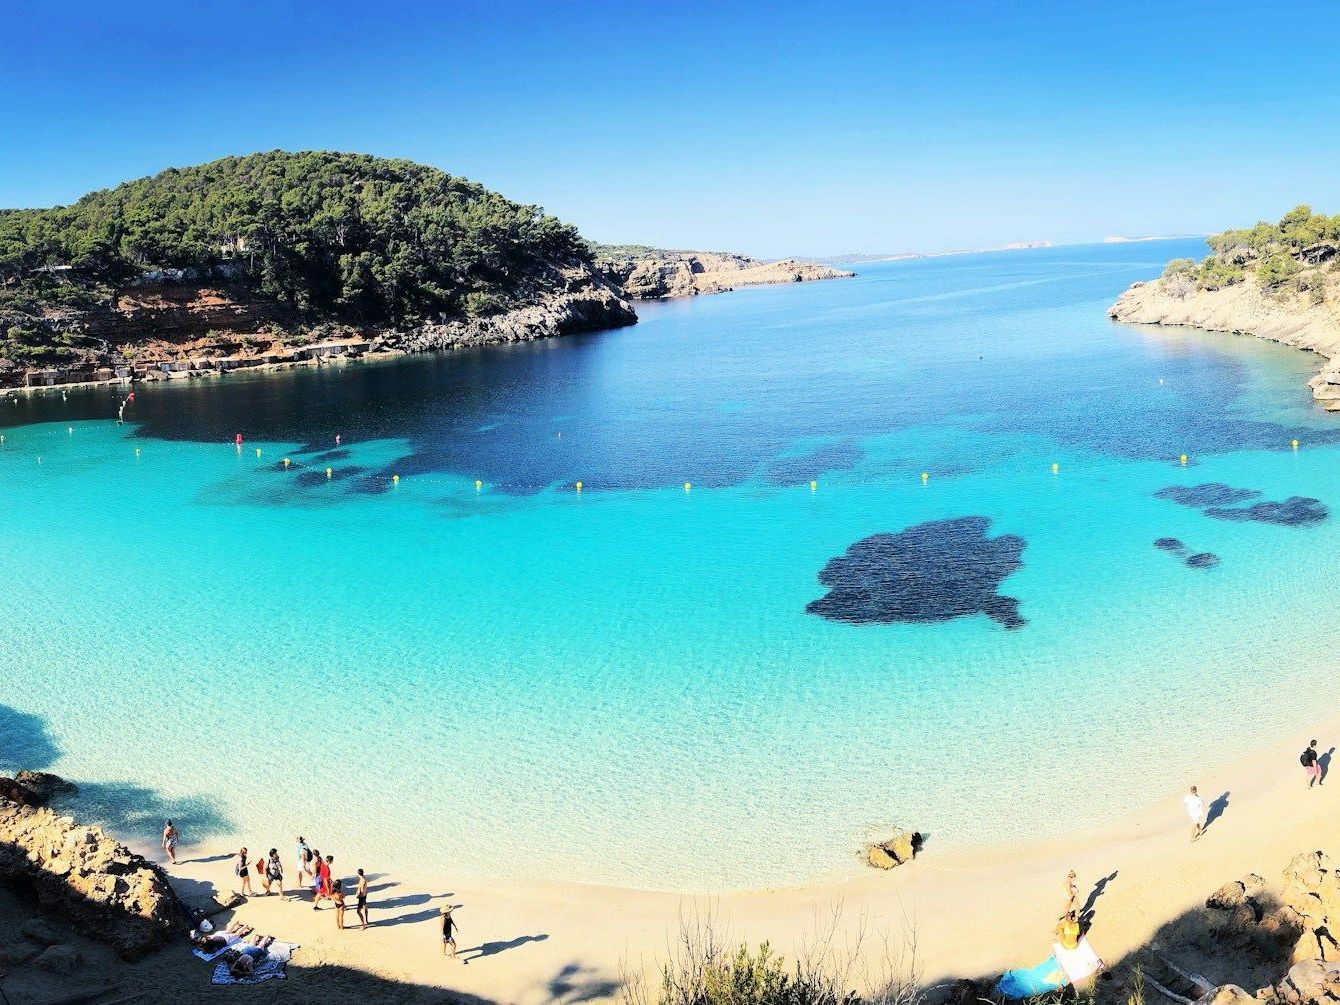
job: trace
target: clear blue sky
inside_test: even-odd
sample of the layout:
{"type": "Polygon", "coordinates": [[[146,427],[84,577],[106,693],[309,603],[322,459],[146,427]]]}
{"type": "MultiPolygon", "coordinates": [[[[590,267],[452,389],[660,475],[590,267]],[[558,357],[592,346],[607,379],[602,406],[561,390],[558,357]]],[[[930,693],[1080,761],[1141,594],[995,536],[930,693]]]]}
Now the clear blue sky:
{"type": "Polygon", "coordinates": [[[122,3],[0,0],[0,206],[45,206],[161,169],[254,150],[330,148],[412,158],[470,177],[519,200],[539,203],[598,240],[740,250],[766,255],[940,249],[1032,239],[1075,242],[1116,234],[1206,232],[1278,216],[1300,200],[1338,212],[1340,15],[1332,3],[1184,2],[802,2],[411,2],[148,0],[122,3]]]}

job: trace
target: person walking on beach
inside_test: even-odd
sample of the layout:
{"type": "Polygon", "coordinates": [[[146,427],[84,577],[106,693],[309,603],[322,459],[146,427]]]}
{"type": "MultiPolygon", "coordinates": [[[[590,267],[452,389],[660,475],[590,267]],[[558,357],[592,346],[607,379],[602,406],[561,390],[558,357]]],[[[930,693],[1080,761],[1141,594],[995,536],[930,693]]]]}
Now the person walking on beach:
{"type": "Polygon", "coordinates": [[[162,846],[165,852],[168,856],[171,864],[175,865],[176,861],[175,854],[178,841],[178,833],[171,819],[165,822],[162,838],[162,846]]]}
{"type": "Polygon", "coordinates": [[[368,926],[367,900],[368,884],[364,871],[361,867],[357,871],[356,896],[356,914],[361,923],[361,927],[364,931],[368,926]]]}
{"type": "Polygon", "coordinates": [[[272,885],[278,884],[278,892],[281,899],[285,899],[283,887],[283,870],[277,849],[272,848],[269,851],[265,866],[263,881],[266,895],[271,895],[272,885]]]}
{"type": "Polygon", "coordinates": [[[1198,794],[1197,786],[1192,785],[1188,794],[1183,799],[1184,806],[1192,824],[1191,841],[1196,842],[1204,831],[1205,805],[1203,798],[1198,794]]]}
{"type": "Polygon", "coordinates": [[[1308,784],[1309,790],[1315,785],[1321,785],[1321,767],[1317,747],[1318,741],[1314,738],[1300,756],[1300,761],[1305,770],[1309,780],[1308,784]]]}
{"type": "Polygon", "coordinates": [[[453,913],[453,905],[445,904],[440,908],[442,931],[442,952],[445,957],[449,945],[452,959],[457,959],[457,947],[456,934],[458,927],[454,920],[453,913]]]}
{"type": "Polygon", "coordinates": [[[248,861],[248,850],[245,846],[240,849],[234,865],[234,871],[239,883],[239,893],[244,896],[253,896],[248,861]]]}
{"type": "Polygon", "coordinates": [[[1068,872],[1064,885],[1064,891],[1066,898],[1066,913],[1078,912],[1078,898],[1079,892],[1077,882],[1077,874],[1073,869],[1068,872]]]}
{"type": "Polygon", "coordinates": [[[346,907],[345,896],[343,890],[342,880],[338,879],[333,881],[331,897],[335,905],[336,917],[336,925],[338,930],[344,930],[344,918],[346,907]]]}
{"type": "Polygon", "coordinates": [[[308,872],[311,879],[311,887],[315,895],[319,885],[318,881],[319,867],[322,860],[319,850],[313,848],[311,851],[311,858],[308,872]]]}
{"type": "Polygon", "coordinates": [[[296,883],[299,890],[303,887],[304,876],[311,876],[312,849],[307,845],[304,836],[298,836],[296,853],[297,857],[297,878],[296,883]]]}
{"type": "Polygon", "coordinates": [[[327,855],[324,860],[317,857],[315,868],[316,876],[313,900],[313,911],[317,910],[321,899],[333,899],[332,895],[331,872],[330,866],[333,861],[333,856],[327,855]]]}

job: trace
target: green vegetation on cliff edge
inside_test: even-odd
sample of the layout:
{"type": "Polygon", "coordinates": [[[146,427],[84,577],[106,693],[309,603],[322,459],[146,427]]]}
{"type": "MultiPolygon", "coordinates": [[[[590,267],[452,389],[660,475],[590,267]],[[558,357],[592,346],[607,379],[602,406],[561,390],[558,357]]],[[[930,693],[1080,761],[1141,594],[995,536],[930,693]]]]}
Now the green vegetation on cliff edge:
{"type": "Polygon", "coordinates": [[[1314,214],[1309,206],[1299,205],[1274,224],[1260,221],[1253,228],[1230,230],[1208,237],[1207,242],[1213,253],[1199,262],[1186,258],[1174,260],[1167,265],[1163,274],[1164,288],[1181,297],[1197,289],[1215,290],[1241,282],[1250,272],[1264,289],[1282,294],[1293,292],[1307,294],[1314,304],[1325,301],[1328,274],[1334,272],[1340,245],[1340,215],[1314,214]]]}
{"type": "Polygon", "coordinates": [[[194,276],[240,282],[300,317],[373,325],[401,325],[448,316],[487,315],[525,302],[537,279],[558,264],[589,261],[589,251],[575,229],[534,207],[515,203],[477,184],[413,162],[346,153],[272,151],[163,172],[88,195],[68,207],[0,211],[0,355],[15,355],[71,337],[50,323],[52,316],[113,305],[116,291],[146,274],[164,270],[195,270],[194,276]]]}

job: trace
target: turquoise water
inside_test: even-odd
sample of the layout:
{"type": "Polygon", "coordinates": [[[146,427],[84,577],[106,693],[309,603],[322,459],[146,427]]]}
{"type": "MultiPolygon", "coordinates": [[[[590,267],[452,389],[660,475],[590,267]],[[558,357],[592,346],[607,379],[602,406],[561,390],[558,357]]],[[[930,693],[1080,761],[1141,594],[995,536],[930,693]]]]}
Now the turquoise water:
{"type": "MultiPolygon", "coordinates": [[[[41,765],[84,782],[84,811],[148,836],[172,815],[189,837],[286,846],[299,831],[350,867],[414,869],[460,879],[539,876],[682,890],[778,885],[855,872],[862,840],[896,825],[921,828],[946,845],[1065,834],[1132,809],[1282,730],[1321,718],[1335,698],[1338,517],[1303,527],[1221,519],[1153,495],[1163,487],[1216,482],[1340,507],[1340,423],[1315,409],[1305,384],[1316,358],[1251,338],[1117,326],[1104,313],[1116,294],[1196,243],[1160,242],[869,264],[856,280],[752,290],[645,308],[638,327],[505,349],[140,388],[122,426],[114,421],[122,391],[95,389],[0,401],[3,534],[0,550],[0,769],[41,765]],[[994,588],[1018,600],[1019,628],[984,616],[855,625],[810,614],[824,564],[867,536],[973,515],[1024,541],[1019,568],[994,588]],[[1220,562],[1198,570],[1152,544],[1169,535],[1220,562]]],[[[972,577],[975,557],[953,541],[926,560],[972,577]]]]}

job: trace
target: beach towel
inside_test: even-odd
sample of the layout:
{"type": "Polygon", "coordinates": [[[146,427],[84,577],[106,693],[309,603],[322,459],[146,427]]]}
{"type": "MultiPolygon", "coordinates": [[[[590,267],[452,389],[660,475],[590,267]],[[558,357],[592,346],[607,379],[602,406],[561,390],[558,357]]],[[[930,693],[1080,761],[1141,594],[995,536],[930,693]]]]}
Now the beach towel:
{"type": "Polygon", "coordinates": [[[1072,984],[1079,984],[1104,967],[1104,963],[1091,946],[1086,938],[1081,938],[1077,948],[1073,950],[1064,949],[1060,944],[1054,944],[1052,948],[1054,957],[1072,984]]]}
{"type": "Polygon", "coordinates": [[[273,979],[286,978],[286,967],[298,945],[275,941],[268,948],[265,958],[259,961],[251,975],[243,978],[234,978],[229,971],[229,964],[221,961],[214,970],[211,983],[215,985],[231,985],[238,984],[249,985],[261,983],[273,979]]]}
{"type": "Polygon", "coordinates": [[[203,949],[196,947],[192,949],[192,953],[198,958],[204,961],[209,962],[213,961],[231,948],[231,946],[225,946],[211,953],[206,953],[203,949]]]}
{"type": "Polygon", "coordinates": [[[209,953],[198,947],[192,947],[192,953],[198,958],[207,962],[211,962],[230,949],[237,945],[241,941],[240,937],[231,943],[209,953]]]}
{"type": "Polygon", "coordinates": [[[1001,977],[996,987],[997,991],[1006,998],[1020,1000],[1031,998],[1061,989],[1068,983],[1067,976],[1055,957],[1049,957],[1041,963],[1029,969],[1019,969],[1008,971],[1001,977]]]}

